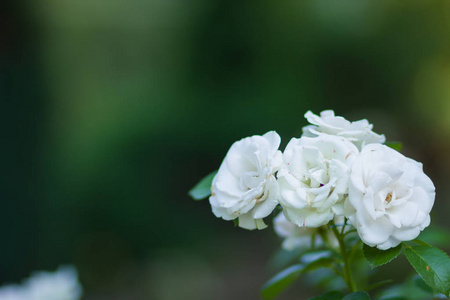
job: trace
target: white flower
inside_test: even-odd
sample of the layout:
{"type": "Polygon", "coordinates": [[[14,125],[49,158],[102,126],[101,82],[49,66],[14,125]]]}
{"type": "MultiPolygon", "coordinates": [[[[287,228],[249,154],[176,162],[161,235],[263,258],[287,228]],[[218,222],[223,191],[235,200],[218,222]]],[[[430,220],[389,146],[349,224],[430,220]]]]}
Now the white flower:
{"type": "Polygon", "coordinates": [[[61,267],[55,272],[37,272],[27,279],[20,285],[7,285],[0,287],[0,299],[3,300],[77,300],[81,298],[82,289],[77,279],[77,273],[75,268],[66,266],[67,267],[61,267]]]}
{"type": "MultiPolygon", "coordinates": [[[[308,249],[312,247],[312,236],[317,230],[316,228],[312,228],[300,227],[287,220],[282,212],[273,220],[274,224],[274,229],[278,236],[284,238],[282,245],[284,249],[289,251],[293,250],[297,248],[303,248],[308,249]]],[[[315,245],[319,246],[323,243],[318,233],[315,238],[315,245]]]]}
{"type": "Polygon", "coordinates": [[[330,135],[322,135],[314,138],[304,137],[297,139],[293,138],[288,144],[284,153],[285,164],[278,174],[280,190],[280,197],[279,201],[282,206],[286,218],[298,226],[307,227],[318,227],[326,224],[333,219],[335,213],[339,215],[343,214],[343,201],[346,196],[348,188],[349,165],[358,152],[357,147],[344,138],[330,135]]]}
{"type": "Polygon", "coordinates": [[[360,151],[364,145],[372,143],[385,143],[385,136],[377,134],[372,131],[373,125],[371,124],[365,119],[353,122],[351,122],[342,117],[335,115],[333,110],[325,110],[320,113],[320,117],[309,111],[305,114],[305,118],[312,124],[303,128],[303,132],[304,136],[312,137],[324,134],[336,135],[346,138],[355,144],[360,151]]]}
{"type": "Polygon", "coordinates": [[[271,131],[261,136],[256,136],[248,137],[236,142],[232,145],[212,182],[212,194],[210,198],[213,213],[218,217],[228,220],[239,218],[239,226],[246,229],[262,229],[267,227],[262,218],[266,217],[271,213],[278,203],[278,184],[274,174],[282,166],[282,154],[278,149],[280,142],[280,137],[276,132],[271,131]]]}
{"type": "Polygon", "coordinates": [[[8,285],[0,287],[0,299],[3,300],[23,300],[27,299],[25,294],[21,286],[17,285],[8,285]]]}
{"type": "Polygon", "coordinates": [[[375,246],[382,250],[397,246],[400,242],[412,240],[418,236],[421,231],[431,223],[429,214],[434,202],[435,194],[435,189],[431,180],[423,173],[421,164],[404,156],[396,151],[384,145],[378,144],[371,144],[364,147],[360,154],[355,160],[352,167],[349,185],[349,197],[345,204],[346,213],[351,223],[357,230],[363,242],[370,246],[375,246]]]}
{"type": "Polygon", "coordinates": [[[77,279],[77,273],[75,268],[66,266],[67,267],[61,267],[55,272],[37,272],[30,278],[24,284],[27,290],[28,298],[30,300],[78,300],[81,296],[81,286],[77,279]]]}

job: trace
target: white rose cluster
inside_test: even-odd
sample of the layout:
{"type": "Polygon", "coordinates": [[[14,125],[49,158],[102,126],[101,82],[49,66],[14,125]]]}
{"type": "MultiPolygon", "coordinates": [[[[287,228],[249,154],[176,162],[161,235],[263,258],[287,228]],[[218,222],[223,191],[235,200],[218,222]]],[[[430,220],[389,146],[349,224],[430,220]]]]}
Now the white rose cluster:
{"type": "Polygon", "coordinates": [[[430,222],[430,213],[435,197],[435,188],[429,177],[423,172],[421,164],[384,145],[385,137],[372,131],[373,126],[366,119],[352,122],[334,114],[333,110],[325,110],[318,116],[309,111],[304,116],[312,124],[303,128],[303,135],[299,138],[292,138],[283,153],[278,149],[281,140],[277,132],[271,131],[261,136],[248,137],[234,143],[227,154],[212,182],[210,202],[214,214],[226,220],[238,219],[239,226],[246,229],[262,229],[267,227],[263,219],[271,214],[278,205],[283,211],[283,217],[279,216],[274,220],[276,232],[285,239],[285,248],[293,248],[303,241],[308,229],[315,228],[325,225],[335,218],[346,218],[349,224],[353,225],[364,243],[383,250],[397,246],[400,242],[414,239],[430,222]]]}

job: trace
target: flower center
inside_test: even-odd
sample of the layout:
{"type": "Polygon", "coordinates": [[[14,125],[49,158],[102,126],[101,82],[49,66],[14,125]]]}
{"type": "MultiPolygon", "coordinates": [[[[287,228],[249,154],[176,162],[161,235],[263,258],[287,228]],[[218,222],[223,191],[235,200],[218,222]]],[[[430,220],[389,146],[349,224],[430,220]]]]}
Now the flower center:
{"type": "Polygon", "coordinates": [[[392,192],[388,193],[385,199],[385,204],[389,204],[392,200],[392,193],[390,193],[392,192]]]}

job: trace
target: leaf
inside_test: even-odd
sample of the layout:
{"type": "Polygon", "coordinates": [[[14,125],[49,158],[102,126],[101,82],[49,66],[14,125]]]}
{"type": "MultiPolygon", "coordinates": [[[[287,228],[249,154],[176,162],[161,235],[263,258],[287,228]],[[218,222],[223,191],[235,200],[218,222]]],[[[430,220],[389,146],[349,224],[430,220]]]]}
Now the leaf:
{"type": "Polygon", "coordinates": [[[427,285],[424,281],[420,276],[416,274],[413,278],[413,282],[415,286],[416,286],[425,292],[432,294],[433,294],[433,291],[431,287],[427,285]]]}
{"type": "Polygon", "coordinates": [[[311,298],[307,299],[310,300],[341,300],[343,297],[344,296],[342,292],[338,291],[331,291],[324,294],[311,298]]]}
{"type": "Polygon", "coordinates": [[[375,247],[371,247],[365,244],[363,246],[363,251],[364,255],[372,268],[383,265],[389,262],[398,256],[402,249],[402,245],[401,244],[396,247],[385,250],[379,250],[379,249],[375,247]]]}
{"type": "Polygon", "coordinates": [[[317,260],[312,262],[305,267],[304,272],[307,272],[315,270],[321,268],[329,268],[333,266],[334,260],[330,258],[321,258],[317,260]]]}
{"type": "Polygon", "coordinates": [[[386,142],[386,146],[387,146],[399,152],[402,150],[403,146],[404,145],[400,142],[386,142]]]}
{"type": "Polygon", "coordinates": [[[209,174],[198,182],[188,193],[194,200],[201,200],[211,195],[211,189],[212,181],[214,177],[217,173],[217,171],[215,171],[209,174]]]}
{"type": "Polygon", "coordinates": [[[343,298],[341,299],[344,300],[370,300],[370,297],[366,292],[362,291],[357,291],[359,292],[354,292],[347,295],[343,298]]]}
{"type": "Polygon", "coordinates": [[[290,267],[284,270],[277,274],[268,281],[263,287],[261,292],[261,296],[265,299],[273,299],[288,286],[296,279],[300,276],[304,268],[303,265],[298,264],[290,267]]]}
{"type": "Polygon", "coordinates": [[[324,258],[328,258],[332,256],[332,252],[329,250],[316,250],[318,251],[314,251],[308,252],[302,255],[301,260],[300,258],[301,263],[305,264],[309,264],[317,260],[324,258]]]}
{"type": "Polygon", "coordinates": [[[368,291],[374,289],[387,284],[394,282],[394,280],[390,279],[386,280],[380,281],[379,282],[372,284],[365,289],[368,291]]]}
{"type": "Polygon", "coordinates": [[[408,260],[413,267],[422,278],[427,285],[448,297],[450,289],[450,259],[444,251],[430,246],[420,246],[406,247],[405,254],[408,260]]]}

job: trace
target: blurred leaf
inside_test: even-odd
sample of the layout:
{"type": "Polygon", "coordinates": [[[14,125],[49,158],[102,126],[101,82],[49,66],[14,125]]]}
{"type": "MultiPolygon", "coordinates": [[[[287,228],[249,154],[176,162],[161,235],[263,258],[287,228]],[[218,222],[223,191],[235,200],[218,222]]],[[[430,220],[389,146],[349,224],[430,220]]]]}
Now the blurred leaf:
{"type": "Polygon", "coordinates": [[[436,225],[432,225],[422,232],[419,236],[420,239],[430,244],[437,246],[448,246],[450,241],[450,233],[444,228],[437,227],[436,225]]]}
{"type": "Polygon", "coordinates": [[[439,292],[445,294],[448,298],[450,287],[450,259],[444,251],[430,246],[414,246],[412,247],[407,247],[405,251],[405,255],[413,267],[428,285],[439,292]]]}
{"type": "Polygon", "coordinates": [[[270,259],[267,266],[272,273],[274,273],[296,262],[301,255],[304,251],[304,250],[300,248],[296,248],[291,250],[287,250],[281,247],[280,248],[280,249],[274,253],[274,254],[270,259]]]}
{"type": "MultiPolygon", "coordinates": [[[[327,268],[320,268],[315,270],[304,273],[304,277],[305,283],[309,286],[315,286],[319,288],[324,291],[343,290],[346,288],[346,284],[342,276],[337,276],[334,270],[327,268]]],[[[336,266],[336,269],[339,269],[340,266],[336,266]]]]}
{"type": "Polygon", "coordinates": [[[234,227],[238,227],[239,225],[239,218],[235,218],[237,219],[233,219],[234,227]]]}
{"type": "Polygon", "coordinates": [[[431,287],[427,285],[424,281],[420,276],[416,274],[413,278],[413,281],[414,285],[418,287],[422,290],[428,293],[433,294],[433,291],[431,287]]]}
{"type": "Polygon", "coordinates": [[[302,264],[298,264],[290,267],[282,271],[276,275],[266,283],[263,287],[261,294],[264,299],[273,299],[303,273],[313,271],[322,268],[330,268],[334,265],[334,261],[331,257],[333,252],[327,250],[327,251],[321,250],[323,251],[316,251],[310,252],[302,256],[301,260],[302,264]]]}
{"type": "Polygon", "coordinates": [[[205,177],[187,193],[195,200],[201,200],[211,195],[211,189],[212,181],[214,177],[217,173],[217,171],[214,171],[205,177]]]}
{"type": "Polygon", "coordinates": [[[321,258],[312,262],[305,267],[304,272],[307,272],[321,268],[329,268],[333,266],[334,261],[333,259],[324,257],[325,258],[321,258]]]}
{"type": "Polygon", "coordinates": [[[421,288],[417,286],[418,285],[414,282],[415,277],[421,277],[416,274],[410,274],[412,275],[407,277],[401,284],[391,285],[386,288],[380,292],[378,299],[383,300],[387,299],[398,300],[418,300],[431,299],[431,295],[429,291],[425,291],[421,288]]]}
{"type": "Polygon", "coordinates": [[[344,300],[370,300],[370,298],[368,294],[366,292],[362,291],[357,291],[359,292],[354,292],[347,295],[343,298],[341,299],[344,300]]]}
{"type": "Polygon", "coordinates": [[[344,296],[342,292],[338,291],[331,291],[324,294],[311,298],[307,299],[310,300],[341,300],[343,297],[344,296]]]}
{"type": "Polygon", "coordinates": [[[367,291],[377,288],[386,284],[392,283],[395,280],[389,279],[388,280],[384,280],[370,285],[370,286],[366,288],[367,291]]]}
{"type": "Polygon", "coordinates": [[[399,152],[402,150],[403,146],[404,145],[400,142],[386,142],[386,146],[387,146],[399,152]]]}
{"type": "Polygon", "coordinates": [[[375,247],[371,247],[365,244],[363,246],[363,251],[364,255],[372,268],[383,265],[389,262],[398,256],[401,251],[402,247],[402,245],[401,244],[396,247],[385,250],[379,250],[379,249],[375,247]]]}
{"type": "Polygon", "coordinates": [[[332,251],[328,250],[317,250],[319,251],[314,251],[308,252],[302,255],[301,260],[300,258],[301,263],[305,264],[309,264],[320,259],[325,258],[330,258],[332,255],[332,251]]]}
{"type": "Polygon", "coordinates": [[[280,293],[288,286],[299,277],[304,268],[303,265],[298,264],[290,267],[284,270],[277,274],[268,281],[263,287],[261,292],[261,296],[265,299],[273,299],[280,293]]]}

